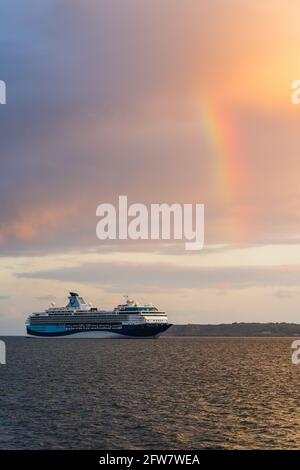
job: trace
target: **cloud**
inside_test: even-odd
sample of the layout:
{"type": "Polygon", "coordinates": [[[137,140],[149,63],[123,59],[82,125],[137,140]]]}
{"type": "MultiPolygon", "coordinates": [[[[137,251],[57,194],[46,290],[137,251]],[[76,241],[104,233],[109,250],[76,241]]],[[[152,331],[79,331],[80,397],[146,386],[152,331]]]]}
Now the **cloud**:
{"type": "Polygon", "coordinates": [[[3,300],[7,300],[11,298],[9,295],[0,295],[0,301],[3,300]]]}
{"type": "Polygon", "coordinates": [[[53,280],[71,283],[86,283],[96,285],[108,291],[119,291],[163,289],[211,289],[222,290],[243,289],[257,287],[284,286],[297,286],[300,282],[300,265],[265,266],[231,267],[184,267],[169,263],[154,264],[150,263],[111,263],[88,263],[82,264],[77,267],[63,268],[45,271],[29,272],[21,272],[14,274],[18,278],[31,278],[53,280]]]}
{"type": "Polygon", "coordinates": [[[1,108],[1,173],[0,177],[1,217],[0,235],[1,251],[10,253],[57,250],[94,245],[95,209],[100,202],[113,202],[119,194],[127,194],[133,202],[203,202],[206,206],[206,240],[210,243],[254,242],[298,234],[300,188],[298,184],[300,142],[298,136],[299,113],[282,104],[288,101],[289,75],[297,71],[299,55],[293,37],[298,33],[295,20],[299,7],[247,5],[242,0],[230,0],[231,9],[224,0],[181,3],[176,0],[141,2],[134,0],[95,2],[91,0],[66,2],[29,0],[16,11],[11,2],[3,1],[0,23],[3,40],[1,46],[1,78],[7,82],[9,99],[7,105],[1,108]],[[216,128],[213,136],[207,135],[205,110],[202,106],[202,96],[212,97],[218,114],[229,116],[220,126],[232,127],[235,155],[246,169],[241,190],[228,201],[217,175],[215,148],[219,141],[221,158],[233,150],[222,147],[221,128],[216,128]],[[244,228],[242,237],[237,225],[244,228]]]}
{"type": "Polygon", "coordinates": [[[277,289],[274,294],[274,297],[281,299],[288,299],[292,297],[293,295],[291,291],[286,289],[277,289]]]}
{"type": "Polygon", "coordinates": [[[51,302],[56,300],[56,297],[53,295],[52,295],[48,294],[50,295],[46,295],[38,296],[37,295],[36,300],[41,301],[47,301],[51,302]]]}

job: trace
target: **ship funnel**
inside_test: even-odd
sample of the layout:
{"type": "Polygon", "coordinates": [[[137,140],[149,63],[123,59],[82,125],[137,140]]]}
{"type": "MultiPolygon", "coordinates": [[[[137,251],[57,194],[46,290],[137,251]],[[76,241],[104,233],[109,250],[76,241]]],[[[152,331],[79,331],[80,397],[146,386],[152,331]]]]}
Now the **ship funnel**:
{"type": "Polygon", "coordinates": [[[68,302],[67,308],[70,308],[84,310],[88,310],[90,309],[90,305],[85,302],[85,300],[76,293],[72,292],[70,292],[70,294],[68,298],[69,300],[69,304],[68,302]]]}

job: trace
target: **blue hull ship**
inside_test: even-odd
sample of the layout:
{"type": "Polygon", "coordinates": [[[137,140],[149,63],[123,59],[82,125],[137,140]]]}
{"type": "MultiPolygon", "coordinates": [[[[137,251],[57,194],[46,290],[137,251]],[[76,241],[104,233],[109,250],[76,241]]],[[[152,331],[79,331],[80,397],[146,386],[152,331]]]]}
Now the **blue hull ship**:
{"type": "Polygon", "coordinates": [[[29,336],[40,337],[112,338],[137,338],[156,337],[171,326],[168,322],[168,318],[165,312],[159,310],[152,304],[141,305],[126,296],[126,302],[117,306],[113,311],[100,310],[85,302],[83,298],[76,293],[71,292],[69,296],[69,302],[66,307],[56,307],[53,305],[44,312],[34,313],[29,316],[26,322],[27,333],[29,336]]]}

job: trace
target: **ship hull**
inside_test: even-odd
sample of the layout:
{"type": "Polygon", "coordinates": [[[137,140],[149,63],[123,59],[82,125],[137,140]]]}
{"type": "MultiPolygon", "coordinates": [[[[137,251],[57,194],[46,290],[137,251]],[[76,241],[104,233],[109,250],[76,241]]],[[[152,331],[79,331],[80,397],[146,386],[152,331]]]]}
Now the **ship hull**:
{"type": "Polygon", "coordinates": [[[87,330],[67,329],[64,327],[42,326],[27,326],[27,335],[31,337],[48,338],[79,338],[102,339],[110,339],[143,338],[150,338],[157,337],[171,326],[171,324],[152,325],[147,324],[143,325],[124,325],[120,328],[116,329],[85,329],[87,330]]]}

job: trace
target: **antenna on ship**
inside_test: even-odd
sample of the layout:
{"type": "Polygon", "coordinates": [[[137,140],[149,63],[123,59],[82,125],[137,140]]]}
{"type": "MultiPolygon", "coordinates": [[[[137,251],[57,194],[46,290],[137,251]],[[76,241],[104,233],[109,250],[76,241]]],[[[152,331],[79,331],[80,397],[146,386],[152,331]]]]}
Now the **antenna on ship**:
{"type": "Polygon", "coordinates": [[[126,303],[127,305],[134,304],[134,300],[132,299],[127,295],[123,295],[124,299],[125,297],[126,303]]]}

